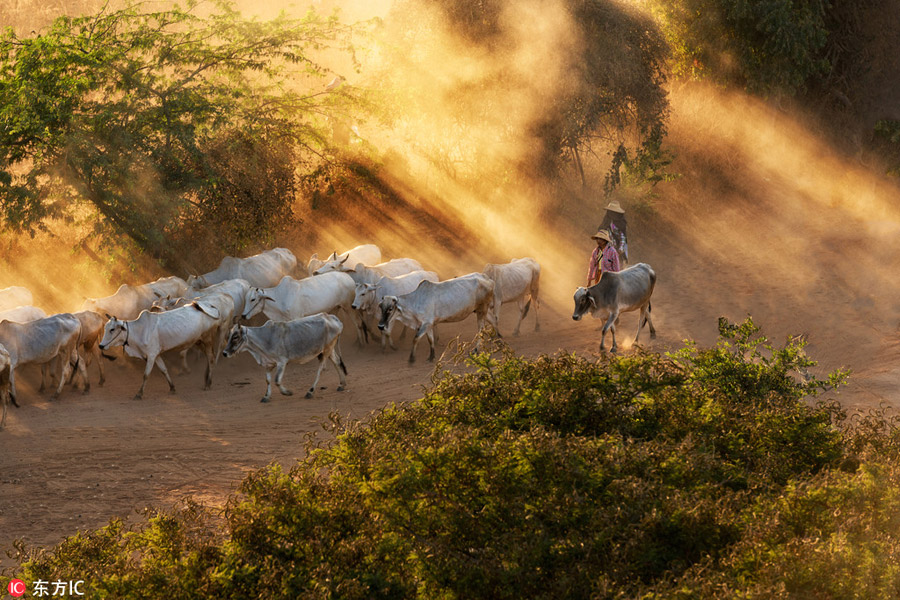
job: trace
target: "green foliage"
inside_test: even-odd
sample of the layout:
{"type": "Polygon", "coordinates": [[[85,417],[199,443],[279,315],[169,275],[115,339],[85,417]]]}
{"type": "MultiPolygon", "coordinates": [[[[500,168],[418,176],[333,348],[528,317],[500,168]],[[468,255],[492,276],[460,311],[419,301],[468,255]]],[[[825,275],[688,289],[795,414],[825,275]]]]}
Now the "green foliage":
{"type": "Polygon", "coordinates": [[[826,19],[832,3],[828,0],[686,0],[682,2],[655,0],[654,6],[661,19],[666,37],[671,47],[676,74],[683,76],[709,76],[718,81],[735,82],[755,92],[792,94],[803,89],[811,78],[827,74],[831,66],[823,53],[829,33],[826,19]]]}
{"type": "Polygon", "coordinates": [[[128,235],[155,258],[169,259],[180,240],[192,238],[198,229],[233,251],[267,239],[291,220],[296,162],[305,152],[320,154],[327,149],[326,116],[358,102],[351,92],[302,94],[289,78],[311,81],[327,76],[328,70],[314,60],[315,52],[331,47],[350,52],[351,28],[311,13],[299,21],[281,16],[267,23],[243,19],[227,0],[215,0],[210,16],[200,16],[198,3],[192,0],[183,8],[149,11],[148,5],[133,3],[118,11],[106,7],[95,15],[57,18],[47,32],[22,39],[9,28],[0,40],[0,209],[5,227],[31,230],[75,200],[88,201],[115,231],[128,235]]]}
{"type": "Polygon", "coordinates": [[[750,320],[738,325],[720,321],[721,343],[704,351],[692,345],[668,355],[639,352],[596,362],[570,354],[524,359],[501,347],[470,355],[465,371],[438,369],[424,397],[416,403],[386,408],[364,425],[332,419],[333,442],[309,446],[308,456],[287,473],[275,465],[248,476],[225,510],[223,523],[192,504],[174,513],[151,513],[147,525],[128,529],[118,520],[100,531],[72,536],[51,551],[31,551],[17,575],[30,581],[74,573],[88,580],[89,597],[144,598],[466,598],[655,597],[814,596],[845,597],[853,588],[879,592],[896,586],[899,570],[879,554],[900,548],[900,470],[892,466],[900,452],[895,422],[875,413],[853,425],[835,404],[810,399],[845,379],[839,371],[822,380],[794,377],[812,365],[798,340],[772,347],[750,320]]]}

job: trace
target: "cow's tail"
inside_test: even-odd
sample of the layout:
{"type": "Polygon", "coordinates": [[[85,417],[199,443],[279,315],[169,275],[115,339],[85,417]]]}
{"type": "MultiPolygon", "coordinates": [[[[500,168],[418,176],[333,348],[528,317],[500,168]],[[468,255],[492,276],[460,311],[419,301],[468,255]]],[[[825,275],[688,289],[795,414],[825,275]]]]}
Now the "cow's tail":
{"type": "Polygon", "coordinates": [[[652,303],[648,301],[648,313],[652,311],[652,303]]]}
{"type": "Polygon", "coordinates": [[[522,319],[524,319],[527,315],[529,311],[532,300],[532,298],[529,298],[524,308],[522,315],[522,319]]]}

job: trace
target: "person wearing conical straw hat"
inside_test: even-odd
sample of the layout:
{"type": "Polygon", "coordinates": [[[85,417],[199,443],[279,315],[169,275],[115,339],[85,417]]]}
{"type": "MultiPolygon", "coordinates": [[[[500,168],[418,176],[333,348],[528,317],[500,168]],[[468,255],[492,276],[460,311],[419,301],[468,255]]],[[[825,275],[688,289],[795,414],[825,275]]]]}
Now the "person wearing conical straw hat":
{"type": "Polygon", "coordinates": [[[610,233],[612,245],[616,248],[623,264],[628,264],[628,248],[626,238],[626,234],[627,222],[625,218],[624,210],[617,200],[613,200],[606,206],[606,213],[599,229],[606,229],[610,233]]]}
{"type": "Polygon", "coordinates": [[[598,282],[603,272],[610,271],[620,271],[619,257],[618,253],[611,243],[611,237],[609,231],[601,229],[591,236],[598,244],[592,253],[589,265],[589,269],[587,277],[587,288],[598,282]]]}

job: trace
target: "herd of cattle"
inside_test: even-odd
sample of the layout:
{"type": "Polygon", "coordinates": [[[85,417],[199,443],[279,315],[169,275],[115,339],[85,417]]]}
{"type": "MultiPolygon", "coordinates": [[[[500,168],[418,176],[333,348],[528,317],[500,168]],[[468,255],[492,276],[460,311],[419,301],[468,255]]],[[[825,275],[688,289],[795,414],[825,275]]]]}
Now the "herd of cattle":
{"type": "MultiPolygon", "coordinates": [[[[297,279],[297,259],[288,249],[278,248],[247,258],[226,257],[214,271],[185,280],[172,276],[142,285],[122,285],[112,296],[86,300],[80,312],[49,315],[34,305],[30,290],[16,286],[0,290],[0,401],[3,407],[0,429],[4,427],[9,400],[17,406],[15,370],[26,364],[41,364],[41,392],[48,378],[56,385],[52,398],[59,396],[65,383],[79,376],[85,393],[90,387],[86,366],[96,362],[101,386],[104,382],[101,353],[109,359],[108,349],[122,347],[125,354],[145,361],[143,380],[135,398],[140,398],[154,365],[162,372],[173,392],[174,385],[162,357],[163,352],[180,351],[183,359],[190,348],[199,347],[206,356],[205,390],[212,385],[212,370],[220,355],[228,357],[245,350],[264,368],[267,386],[263,402],[270,401],[273,377],[282,394],[292,394],[282,383],[287,362],[319,359],[318,371],[305,397],[312,397],[327,359],[338,372],[341,391],[346,384],[346,370],[338,344],[344,326],[335,313],[343,313],[356,329],[357,342],[366,343],[376,321],[383,350],[388,343],[395,348],[391,330],[398,323],[415,331],[409,361],[414,363],[417,344],[425,336],[430,346],[429,361],[435,358],[434,326],[439,323],[460,321],[475,313],[479,331],[487,321],[497,331],[501,304],[517,302],[518,314],[514,335],[533,303],[538,331],[540,265],[532,258],[517,259],[505,264],[488,264],[484,271],[442,281],[414,259],[402,258],[381,262],[381,250],[369,243],[321,260],[313,254],[302,279],[297,279]],[[240,324],[260,313],[268,320],[261,327],[240,324]]],[[[602,334],[611,329],[615,352],[615,324],[621,311],[640,310],[638,333],[648,321],[652,337],[655,333],[650,316],[650,299],[655,283],[655,272],[643,263],[619,273],[606,273],[597,285],[576,290],[574,320],[588,312],[608,316],[602,334]]]]}

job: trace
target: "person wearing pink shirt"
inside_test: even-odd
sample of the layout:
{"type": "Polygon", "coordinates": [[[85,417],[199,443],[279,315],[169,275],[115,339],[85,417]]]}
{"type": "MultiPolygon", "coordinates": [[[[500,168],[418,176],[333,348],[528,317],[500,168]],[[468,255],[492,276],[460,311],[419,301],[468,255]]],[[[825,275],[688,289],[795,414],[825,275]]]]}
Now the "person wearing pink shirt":
{"type": "Polygon", "coordinates": [[[591,256],[587,278],[587,288],[598,282],[603,272],[608,271],[618,272],[620,268],[619,255],[615,248],[612,244],[610,235],[607,230],[602,229],[590,237],[597,241],[597,246],[593,251],[591,256]]]}

